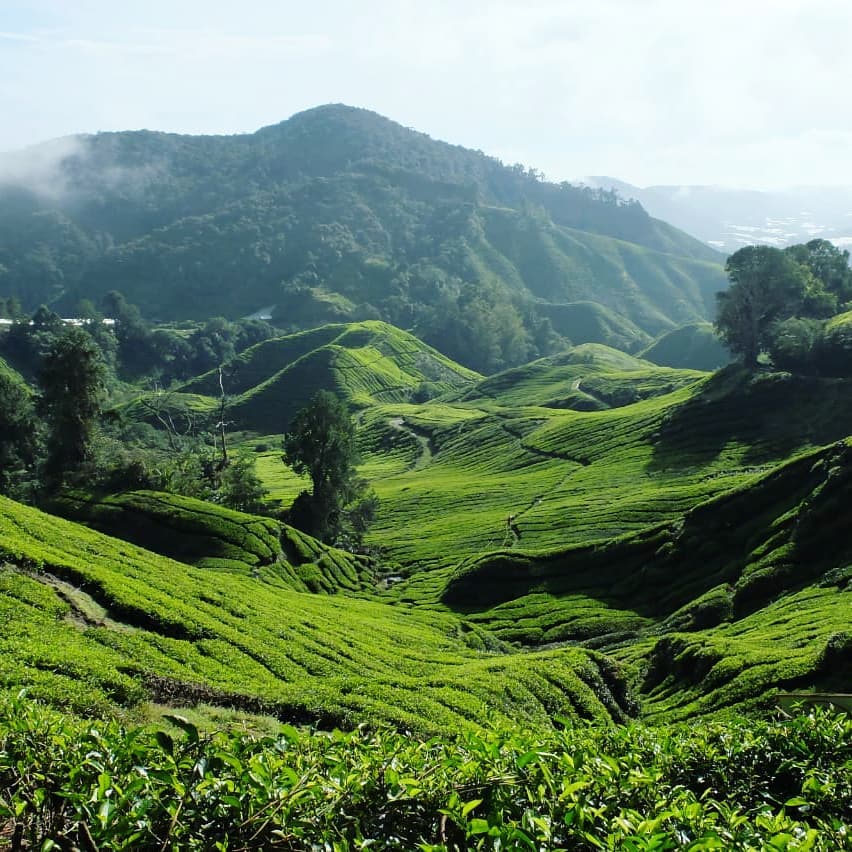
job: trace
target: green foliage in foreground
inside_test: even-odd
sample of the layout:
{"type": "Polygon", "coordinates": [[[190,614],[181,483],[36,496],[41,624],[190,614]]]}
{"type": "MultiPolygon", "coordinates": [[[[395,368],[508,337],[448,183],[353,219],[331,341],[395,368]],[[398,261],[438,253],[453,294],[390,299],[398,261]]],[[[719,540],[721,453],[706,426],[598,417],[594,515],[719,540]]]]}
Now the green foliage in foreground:
{"type": "Polygon", "coordinates": [[[222,733],[204,735],[182,717],[172,716],[173,733],[71,721],[19,698],[0,703],[0,829],[20,846],[23,840],[33,848],[260,850],[418,849],[428,851],[469,849],[674,850],[852,850],[848,819],[852,809],[852,719],[816,711],[785,721],[745,721],[661,730],[640,727],[571,728],[542,734],[497,730],[465,734],[454,740],[421,740],[392,732],[306,733],[286,726],[278,738],[255,739],[222,733]]]}

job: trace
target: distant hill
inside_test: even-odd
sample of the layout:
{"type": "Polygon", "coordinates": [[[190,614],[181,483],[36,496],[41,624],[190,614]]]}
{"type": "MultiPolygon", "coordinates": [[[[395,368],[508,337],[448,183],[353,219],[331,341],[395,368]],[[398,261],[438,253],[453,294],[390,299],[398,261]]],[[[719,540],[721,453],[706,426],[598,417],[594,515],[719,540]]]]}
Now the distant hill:
{"type": "Polygon", "coordinates": [[[641,357],[661,366],[712,371],[731,363],[732,357],[730,351],[725,347],[715,333],[711,323],[692,323],[663,334],[640,353],[641,357]]]}
{"type": "Polygon", "coordinates": [[[708,186],[659,186],[637,187],[613,177],[597,176],[584,179],[586,185],[606,190],[614,190],[624,199],[635,199],[654,216],[661,218],[728,254],[745,245],[760,243],[781,247],[804,242],[818,237],[828,239],[843,247],[852,244],[852,187],[797,187],[786,190],[764,191],[708,186]]]}
{"type": "Polygon", "coordinates": [[[558,355],[551,356],[493,375],[462,393],[447,396],[446,400],[470,403],[491,401],[508,406],[535,406],[582,411],[595,411],[625,406],[655,396],[663,395],[702,379],[703,374],[687,369],[672,369],[654,364],[599,344],[584,344],[558,355]]]}
{"type": "MultiPolygon", "coordinates": [[[[590,303],[604,307],[631,349],[684,322],[705,319],[713,308],[713,293],[725,286],[720,254],[611,193],[541,180],[531,171],[508,167],[483,153],[437,141],[366,110],[334,104],[310,110],[249,135],[197,137],[144,131],[73,137],[45,148],[8,155],[0,174],[19,174],[17,181],[0,186],[0,294],[18,297],[30,310],[43,301],[69,312],[82,297],[97,301],[107,292],[118,288],[151,319],[235,317],[266,309],[283,325],[302,329],[328,321],[379,318],[422,331],[430,343],[445,338],[450,318],[485,305],[501,352],[488,369],[545,353],[535,336],[535,317],[549,317],[559,327],[564,304],[590,303]],[[513,355],[503,337],[519,322],[526,336],[513,355]]],[[[604,330],[595,342],[616,343],[604,330]]]]}
{"type": "MultiPolygon", "coordinates": [[[[320,390],[332,390],[354,410],[377,404],[423,401],[445,393],[471,387],[483,377],[447,358],[412,335],[383,322],[374,320],[357,323],[325,325],[312,330],[270,339],[253,346],[222,366],[222,386],[228,396],[228,417],[235,427],[269,433],[286,432],[290,419],[320,390]]],[[[161,398],[159,402],[204,414],[214,411],[221,393],[219,371],[214,369],[161,398]]],[[[146,394],[130,405],[136,415],[147,419],[151,412],[152,395],[146,394]]]]}

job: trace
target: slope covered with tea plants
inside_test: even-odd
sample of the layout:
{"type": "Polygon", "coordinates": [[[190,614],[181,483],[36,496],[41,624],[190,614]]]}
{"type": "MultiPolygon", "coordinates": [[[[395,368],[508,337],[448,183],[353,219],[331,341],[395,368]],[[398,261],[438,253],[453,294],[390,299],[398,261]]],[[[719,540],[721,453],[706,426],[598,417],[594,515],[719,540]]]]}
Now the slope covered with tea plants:
{"type": "MultiPolygon", "coordinates": [[[[530,724],[546,724],[557,716],[581,719],[624,718],[633,708],[617,670],[603,656],[577,648],[514,654],[486,633],[449,614],[437,615],[345,596],[316,595],[292,590],[305,584],[283,551],[249,577],[239,571],[192,567],[0,497],[0,604],[4,628],[0,642],[0,684],[9,690],[27,686],[31,695],[82,713],[105,712],[147,701],[179,706],[201,702],[276,716],[284,721],[353,727],[362,722],[383,723],[425,731],[460,730],[488,719],[527,719],[530,724]]],[[[317,560],[341,558],[328,550],[317,560]]],[[[224,514],[220,522],[239,520],[224,514]]]]}
{"type": "Polygon", "coordinates": [[[480,376],[447,358],[412,335],[379,321],[326,325],[310,331],[267,340],[252,347],[222,367],[221,382],[218,369],[183,386],[182,393],[218,398],[223,388],[229,397],[228,412],[236,426],[263,432],[284,431],[293,415],[320,389],[329,390],[347,401],[354,410],[383,402],[406,402],[413,399],[425,399],[473,384],[480,376]]]}
{"type": "MultiPolygon", "coordinates": [[[[847,380],[824,380],[780,374],[752,374],[733,368],[711,376],[692,373],[614,371],[606,376],[591,368],[589,377],[564,381],[560,390],[569,397],[591,392],[599,402],[581,405],[601,410],[579,411],[541,407],[555,399],[546,364],[520,373],[519,398],[529,398],[534,386],[528,378],[545,376],[538,407],[512,405],[512,389],[497,390],[495,398],[451,399],[422,404],[374,407],[363,416],[365,435],[399,436],[389,424],[399,417],[410,431],[396,440],[410,452],[391,468],[380,452],[382,442],[375,438],[376,456],[365,454],[364,470],[383,502],[372,537],[412,570],[454,566],[462,560],[514,544],[533,551],[608,540],[675,520],[700,503],[752,481],[794,455],[845,438],[852,430],[852,401],[847,380]],[[428,465],[419,465],[418,434],[429,441],[428,465]],[[603,399],[616,403],[620,392],[626,405],[604,409],[603,399]],[[667,382],[681,388],[660,395],[667,382]],[[515,530],[506,527],[511,514],[515,530]],[[646,393],[658,393],[632,403],[646,393]]],[[[499,387],[500,376],[487,380],[480,388],[499,387]]]]}

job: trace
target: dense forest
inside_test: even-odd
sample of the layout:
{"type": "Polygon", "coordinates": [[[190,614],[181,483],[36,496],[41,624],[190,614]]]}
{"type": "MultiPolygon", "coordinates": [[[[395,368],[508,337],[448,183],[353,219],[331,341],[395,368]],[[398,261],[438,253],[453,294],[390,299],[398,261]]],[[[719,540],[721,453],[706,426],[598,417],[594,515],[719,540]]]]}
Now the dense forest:
{"type": "Polygon", "coordinates": [[[45,182],[0,186],[0,295],[18,298],[28,313],[42,303],[65,315],[74,315],[82,298],[97,303],[117,288],[151,320],[203,319],[219,314],[230,320],[262,312],[292,331],[324,322],[379,318],[410,330],[472,368],[489,372],[553,352],[565,337],[576,343],[595,341],[636,349],[683,322],[712,318],[713,294],[724,284],[720,254],[609,192],[547,182],[536,171],[503,164],[481,153],[438,142],[370,112],[339,105],[313,109],[247,136],[194,137],[148,132],[100,134],[69,140],[45,182]]]}

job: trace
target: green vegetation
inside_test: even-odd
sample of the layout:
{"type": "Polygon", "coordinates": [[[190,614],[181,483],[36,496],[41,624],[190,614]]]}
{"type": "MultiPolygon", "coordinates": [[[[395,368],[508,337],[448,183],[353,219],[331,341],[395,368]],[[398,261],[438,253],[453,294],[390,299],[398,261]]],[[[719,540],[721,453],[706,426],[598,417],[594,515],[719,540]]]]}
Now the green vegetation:
{"type": "Polygon", "coordinates": [[[66,196],[49,212],[19,194],[0,213],[13,242],[0,245],[1,309],[16,321],[0,332],[0,367],[0,490],[66,518],[0,496],[0,848],[287,849],[850,849],[850,720],[817,712],[768,722],[779,692],[847,691],[852,677],[852,546],[848,534],[852,497],[852,278],[846,254],[819,240],[783,251],[753,246],[732,255],[716,328],[748,366],[701,372],[724,362],[706,312],[721,279],[716,255],[613,195],[546,183],[538,175],[413,133],[364,111],[328,106],[246,137],[193,139],[159,134],[102,134],[86,140],[66,196]],[[79,328],[42,306],[26,321],[15,293],[31,298],[78,308],[79,328]],[[146,168],[154,155],[159,167],[143,182],[104,184],[98,176],[146,168]],[[113,285],[119,279],[129,296],[170,321],[155,327],[113,285]],[[223,319],[259,309],[291,334],[256,319],[223,319]]]}
{"type": "Polygon", "coordinates": [[[747,246],[730,257],[725,265],[733,286],[718,294],[719,308],[715,326],[732,353],[741,355],[746,366],[755,368],[761,353],[768,352],[776,367],[798,372],[846,376],[852,375],[852,363],[848,341],[842,330],[843,321],[833,324],[832,317],[848,309],[852,298],[852,271],[849,266],[849,254],[825,240],[815,239],[806,244],[792,246],[782,251],[768,246],[747,246]]]}
{"type": "MultiPolygon", "coordinates": [[[[421,401],[471,384],[481,376],[451,361],[410,334],[377,320],[343,325],[330,325],[308,332],[272,339],[254,346],[223,366],[224,385],[230,397],[229,416],[239,426],[266,433],[287,431],[291,420],[318,390],[326,390],[345,400],[351,408],[363,408],[381,402],[421,401]]],[[[217,395],[219,386],[218,371],[212,371],[185,385],[176,399],[201,399],[217,395]]],[[[208,398],[206,407],[211,410],[213,402],[208,398]]]]}
{"type": "Polygon", "coordinates": [[[0,359],[0,493],[8,494],[20,489],[20,484],[26,480],[27,473],[34,466],[36,451],[35,418],[31,392],[21,376],[0,359]]]}
{"type": "Polygon", "coordinates": [[[691,323],[664,334],[639,353],[640,357],[662,366],[709,371],[713,371],[727,365],[731,360],[731,356],[718,337],[711,323],[691,323]]]}
{"type": "Polygon", "coordinates": [[[73,474],[78,474],[86,463],[92,459],[94,435],[101,409],[105,371],[98,347],[85,330],[72,327],[57,337],[43,359],[39,373],[40,396],[39,401],[40,412],[48,430],[44,475],[45,481],[54,486],[73,474]]]}
{"type": "MultiPolygon", "coordinates": [[[[0,686],[28,686],[32,695],[81,713],[106,712],[118,705],[132,706],[145,699],[177,705],[201,702],[276,716],[284,721],[353,727],[361,722],[384,723],[428,732],[469,729],[488,717],[546,726],[556,715],[576,719],[623,719],[631,709],[619,671],[600,655],[575,648],[526,654],[500,653],[503,647],[486,633],[453,616],[407,610],[346,596],[321,596],[293,591],[292,573],[309,588],[319,574],[346,575],[353,558],[288,532],[283,554],[248,578],[238,571],[194,568],[0,497],[0,556],[6,564],[0,573],[3,632],[0,642],[0,686]],[[320,553],[316,564],[288,562],[292,551],[320,553]]],[[[230,513],[221,513],[216,528],[237,522],[230,513]]],[[[348,587],[343,575],[337,587],[348,587]]]]}
{"type": "MultiPolygon", "coordinates": [[[[543,181],[535,171],[506,166],[484,154],[435,141],[365,110],[329,104],[250,135],[202,138],[150,132],[104,133],[79,138],[79,152],[58,166],[67,192],[48,199],[16,188],[0,192],[0,295],[19,299],[27,312],[44,303],[68,316],[86,299],[110,317],[124,316],[125,332],[137,325],[111,296],[118,282],[129,303],[144,306],[149,319],[158,321],[228,319],[270,311],[276,323],[293,331],[330,322],[382,319],[408,329],[472,368],[492,372],[552,353],[561,344],[558,335],[637,350],[657,334],[686,322],[710,318],[713,293],[724,285],[720,254],[608,192],[543,181]]],[[[123,361],[145,370],[152,354],[171,361],[170,378],[215,367],[209,356],[227,360],[227,343],[213,327],[194,342],[169,333],[144,341],[129,332],[120,347],[123,361]]]]}
{"type": "Polygon", "coordinates": [[[288,521],[325,542],[338,541],[346,525],[353,538],[360,542],[367,527],[374,517],[376,500],[374,494],[367,495],[367,482],[356,477],[357,454],[355,425],[343,402],[328,391],[318,391],[305,408],[298,412],[283,442],[284,452],[282,460],[299,475],[309,475],[311,482],[311,491],[302,491],[288,512],[288,521]]]}
{"type": "Polygon", "coordinates": [[[44,849],[58,847],[160,849],[418,849],[431,852],[470,849],[693,849],[850,850],[847,821],[852,805],[848,747],[852,734],[851,720],[816,711],[788,721],[730,723],[662,729],[604,727],[528,733],[515,728],[466,733],[451,740],[421,740],[387,731],[303,734],[288,725],[276,739],[202,733],[182,716],[166,715],[171,731],[129,732],[115,724],[76,723],[19,699],[0,702],[0,813],[14,842],[44,849]]]}

